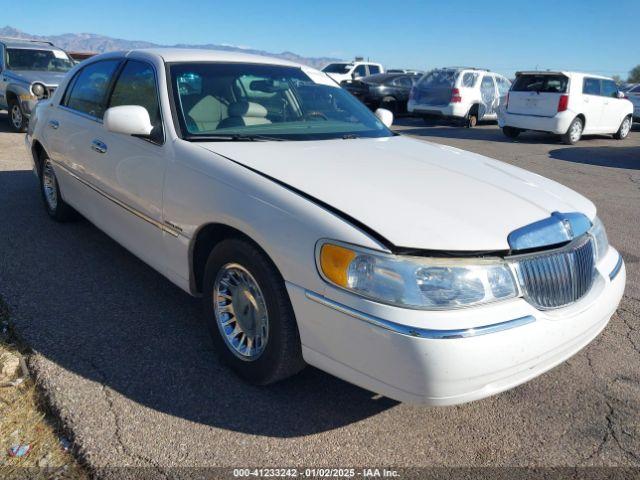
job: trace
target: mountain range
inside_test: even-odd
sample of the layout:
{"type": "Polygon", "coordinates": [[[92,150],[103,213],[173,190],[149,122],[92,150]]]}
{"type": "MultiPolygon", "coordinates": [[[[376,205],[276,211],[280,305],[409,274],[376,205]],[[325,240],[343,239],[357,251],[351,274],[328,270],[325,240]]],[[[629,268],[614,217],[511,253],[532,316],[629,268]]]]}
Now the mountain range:
{"type": "Polygon", "coordinates": [[[256,49],[240,47],[222,44],[206,44],[192,45],[188,44],[168,45],[162,45],[146,41],[128,40],[90,33],[69,33],[45,36],[27,33],[10,26],[0,27],[0,37],[10,37],[24,39],[49,41],[69,52],[89,52],[100,53],[118,50],[128,50],[138,48],[167,47],[209,49],[240,52],[275,57],[307,65],[316,68],[321,68],[326,64],[341,60],[336,58],[326,57],[305,57],[289,51],[274,53],[256,49]]]}

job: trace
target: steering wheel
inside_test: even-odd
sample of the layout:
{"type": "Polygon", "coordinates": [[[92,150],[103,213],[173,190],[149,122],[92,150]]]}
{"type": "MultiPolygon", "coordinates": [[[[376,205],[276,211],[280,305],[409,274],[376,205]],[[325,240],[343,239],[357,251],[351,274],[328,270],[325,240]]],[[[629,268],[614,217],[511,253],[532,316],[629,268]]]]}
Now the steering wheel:
{"type": "Polygon", "coordinates": [[[329,118],[323,113],[319,111],[309,111],[303,116],[306,118],[319,118],[326,121],[329,121],[329,118]]]}

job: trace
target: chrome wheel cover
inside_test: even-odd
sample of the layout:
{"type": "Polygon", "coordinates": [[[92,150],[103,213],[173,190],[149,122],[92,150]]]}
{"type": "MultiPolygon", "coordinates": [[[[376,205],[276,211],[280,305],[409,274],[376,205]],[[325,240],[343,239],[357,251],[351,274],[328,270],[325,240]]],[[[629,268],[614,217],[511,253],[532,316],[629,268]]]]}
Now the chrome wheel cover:
{"type": "Polygon", "coordinates": [[[50,160],[46,159],[43,166],[42,177],[42,186],[45,199],[50,210],[55,211],[57,207],[58,199],[58,195],[57,184],[54,170],[50,160]]]}
{"type": "Polygon", "coordinates": [[[245,361],[255,361],[261,356],[265,349],[268,341],[269,327],[269,318],[264,296],[256,280],[247,269],[237,263],[230,263],[223,266],[218,273],[215,280],[213,290],[214,313],[217,326],[227,346],[235,356],[245,361]]]}
{"type": "Polygon", "coordinates": [[[11,121],[13,125],[16,129],[20,129],[22,126],[23,117],[22,112],[17,104],[14,104],[11,109],[11,121]]]}
{"type": "Polygon", "coordinates": [[[625,139],[628,135],[630,131],[631,127],[631,122],[629,118],[626,118],[623,122],[620,128],[620,137],[625,139]]]}
{"type": "Polygon", "coordinates": [[[581,139],[582,129],[582,123],[578,121],[576,121],[571,125],[570,136],[571,141],[576,142],[581,139]]]}

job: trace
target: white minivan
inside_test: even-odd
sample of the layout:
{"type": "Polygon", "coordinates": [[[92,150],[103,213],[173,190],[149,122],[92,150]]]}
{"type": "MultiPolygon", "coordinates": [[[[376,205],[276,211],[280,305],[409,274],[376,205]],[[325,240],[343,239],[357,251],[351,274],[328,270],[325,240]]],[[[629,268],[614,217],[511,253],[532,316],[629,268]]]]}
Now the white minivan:
{"type": "Polygon", "coordinates": [[[595,75],[573,72],[531,71],[533,72],[518,72],[514,83],[510,90],[504,109],[499,114],[499,125],[507,137],[516,138],[522,131],[529,130],[540,131],[562,135],[563,141],[568,144],[576,144],[583,134],[612,134],[617,139],[627,138],[632,125],[633,105],[618,88],[613,79],[595,75]]]}

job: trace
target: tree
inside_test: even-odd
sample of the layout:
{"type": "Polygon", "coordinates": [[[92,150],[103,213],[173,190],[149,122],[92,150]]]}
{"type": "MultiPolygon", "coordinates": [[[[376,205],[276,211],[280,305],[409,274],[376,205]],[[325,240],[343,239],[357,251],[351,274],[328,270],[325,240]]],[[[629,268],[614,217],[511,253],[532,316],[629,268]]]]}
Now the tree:
{"type": "Polygon", "coordinates": [[[621,77],[618,75],[613,75],[612,78],[617,85],[618,83],[618,85],[623,83],[622,77],[621,77]]]}
{"type": "Polygon", "coordinates": [[[627,81],[630,83],[640,83],[640,65],[638,65],[632,69],[629,73],[629,77],[627,81]]]}

